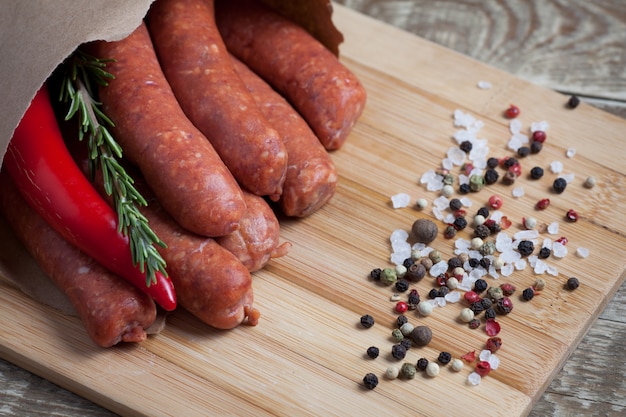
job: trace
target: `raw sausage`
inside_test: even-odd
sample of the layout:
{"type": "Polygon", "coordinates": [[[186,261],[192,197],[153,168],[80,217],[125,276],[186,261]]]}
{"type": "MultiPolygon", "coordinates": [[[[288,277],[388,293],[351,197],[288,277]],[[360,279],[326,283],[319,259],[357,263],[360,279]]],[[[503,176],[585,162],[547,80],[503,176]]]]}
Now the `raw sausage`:
{"type": "Polygon", "coordinates": [[[180,107],[160,67],[146,27],[143,23],[133,33],[123,40],[112,42],[97,42],[91,45],[90,52],[98,57],[116,59],[106,67],[115,77],[107,86],[99,89],[104,112],[116,123],[112,133],[124,150],[125,156],[139,167],[144,177],[167,211],[186,229],[205,236],[218,236],[228,234],[235,230],[245,207],[240,187],[207,139],[188,119],[180,107]]]}
{"type": "Polygon", "coordinates": [[[226,49],[215,25],[212,0],[157,0],[149,11],[147,20],[157,53],[167,79],[186,114],[211,142],[242,187],[255,194],[268,196],[275,201],[281,193],[286,170],[287,154],[281,138],[263,117],[241,81],[235,72],[226,49]]]}
{"type": "Polygon", "coordinates": [[[127,282],[111,273],[95,261],[70,244],[55,231],[39,216],[34,212],[22,197],[6,172],[2,171],[0,175],[0,208],[17,236],[41,268],[66,295],[74,307],[82,321],[90,338],[101,347],[109,347],[121,342],[141,342],[147,338],[145,329],[156,320],[156,306],[151,298],[127,282]]]}
{"type": "Polygon", "coordinates": [[[333,150],[341,147],[364,109],[366,98],[366,92],[356,76],[339,61],[336,56],[302,28],[264,6],[259,1],[239,0],[216,0],[215,12],[218,28],[229,51],[245,63],[290,101],[309,124],[327,150],[333,150]]]}
{"type": "Polygon", "coordinates": [[[288,102],[261,78],[235,57],[232,57],[234,67],[265,117],[280,134],[286,146],[288,157],[288,166],[282,194],[279,203],[283,213],[288,216],[305,217],[315,212],[333,197],[337,183],[337,172],[330,156],[306,122],[293,108],[288,102]]]}
{"type": "Polygon", "coordinates": [[[235,255],[247,268],[251,272],[257,271],[265,266],[270,259],[285,256],[292,245],[288,242],[280,243],[280,224],[272,209],[264,199],[244,190],[244,196],[247,208],[240,222],[238,230],[228,235],[216,238],[217,242],[235,255]]]}

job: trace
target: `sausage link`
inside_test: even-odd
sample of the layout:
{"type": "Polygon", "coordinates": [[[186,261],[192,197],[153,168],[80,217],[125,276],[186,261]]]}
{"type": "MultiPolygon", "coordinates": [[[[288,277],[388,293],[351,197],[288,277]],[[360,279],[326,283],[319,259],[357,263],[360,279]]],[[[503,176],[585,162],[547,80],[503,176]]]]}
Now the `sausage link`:
{"type": "Polygon", "coordinates": [[[365,90],[355,75],[337,59],[335,55],[309,34],[306,30],[264,6],[259,1],[239,0],[217,0],[215,6],[216,21],[225,43],[230,52],[245,63],[289,100],[309,124],[327,150],[333,150],[341,147],[364,109],[366,98],[365,90]]]}
{"type": "Polygon", "coordinates": [[[291,246],[287,241],[279,245],[280,235],[280,224],[271,207],[263,198],[244,191],[244,196],[247,208],[240,222],[238,230],[228,235],[216,238],[217,242],[235,255],[246,267],[251,273],[264,267],[270,259],[286,255],[291,246]]]}
{"type": "Polygon", "coordinates": [[[156,320],[156,306],[151,298],[127,282],[113,274],[65,240],[34,212],[22,197],[6,172],[2,171],[0,175],[0,207],[2,212],[18,238],[40,267],[65,294],[77,312],[83,323],[90,338],[100,347],[109,347],[121,342],[141,342],[147,338],[145,329],[156,320]]]}
{"type": "Polygon", "coordinates": [[[218,236],[227,234],[235,230],[245,207],[240,187],[206,138],[188,119],[180,107],[160,67],[146,27],[142,24],[133,33],[123,40],[112,42],[97,42],[93,44],[91,52],[98,57],[116,59],[106,68],[116,77],[99,90],[104,112],[116,123],[113,134],[124,150],[125,156],[139,167],[144,177],[167,211],[186,229],[205,236],[218,236]]]}
{"type": "Polygon", "coordinates": [[[286,147],[288,156],[288,166],[282,194],[279,201],[280,206],[284,214],[288,216],[304,217],[313,213],[329,201],[335,193],[337,182],[337,174],[336,169],[329,155],[307,123],[289,103],[260,77],[235,57],[231,56],[235,69],[241,78],[265,117],[281,135],[286,147]]]}
{"type": "Polygon", "coordinates": [[[157,0],[149,12],[147,20],[157,53],[165,74],[184,111],[192,121],[208,138],[242,187],[257,195],[266,195],[276,201],[281,193],[286,170],[287,158],[285,147],[279,135],[265,120],[234,70],[225,46],[215,25],[212,0],[157,0]]]}

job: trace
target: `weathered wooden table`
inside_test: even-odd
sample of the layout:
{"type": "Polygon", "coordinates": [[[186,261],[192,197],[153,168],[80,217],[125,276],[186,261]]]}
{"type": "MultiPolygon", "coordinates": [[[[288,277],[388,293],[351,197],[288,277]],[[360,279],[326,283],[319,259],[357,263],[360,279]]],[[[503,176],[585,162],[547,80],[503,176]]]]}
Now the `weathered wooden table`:
{"type": "MultiPolygon", "coordinates": [[[[437,1],[421,0],[389,1],[385,0],[338,0],[339,3],[399,27],[530,81],[567,94],[576,94],[589,103],[626,118],[626,3],[620,0],[593,2],[583,0],[561,1],[530,0],[505,2],[494,0],[441,0],[437,1]]],[[[622,286],[536,405],[530,416],[572,416],[577,415],[620,416],[626,414],[626,366],[622,354],[626,345],[626,284],[622,286]]],[[[8,362],[0,359],[0,415],[13,416],[53,415],[58,416],[110,416],[114,414],[86,400],[8,362]]]]}

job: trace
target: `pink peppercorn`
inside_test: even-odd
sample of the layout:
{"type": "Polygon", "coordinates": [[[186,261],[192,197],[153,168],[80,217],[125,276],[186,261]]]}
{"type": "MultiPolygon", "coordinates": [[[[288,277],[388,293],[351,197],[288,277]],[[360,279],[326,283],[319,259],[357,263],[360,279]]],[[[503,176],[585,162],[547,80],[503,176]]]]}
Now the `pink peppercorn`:
{"type": "Polygon", "coordinates": [[[403,301],[398,301],[395,307],[396,312],[401,313],[399,314],[405,313],[408,309],[408,305],[407,303],[403,301]]]}
{"type": "Polygon", "coordinates": [[[576,222],[577,221],[579,217],[578,213],[574,210],[573,209],[569,209],[566,214],[566,218],[570,221],[572,222],[576,222]]]}
{"type": "Polygon", "coordinates": [[[505,110],[504,114],[506,118],[513,119],[511,118],[516,118],[520,113],[520,109],[516,106],[512,104],[511,104],[509,108],[505,110]]]}
{"type": "Polygon", "coordinates": [[[539,142],[542,143],[546,141],[547,136],[545,132],[545,131],[538,130],[534,132],[533,131],[532,137],[533,141],[539,142]]]}
{"type": "Polygon", "coordinates": [[[477,301],[479,301],[482,299],[481,298],[478,293],[477,293],[473,291],[466,291],[464,295],[464,299],[469,303],[471,304],[477,301]]]}
{"type": "Polygon", "coordinates": [[[536,205],[536,209],[539,210],[543,210],[547,208],[550,204],[550,199],[546,198],[539,200],[536,205]]]}
{"type": "Polygon", "coordinates": [[[491,208],[498,210],[496,209],[498,209],[502,207],[503,203],[503,201],[501,197],[497,195],[493,195],[489,198],[488,203],[491,208]]]}
{"type": "Polygon", "coordinates": [[[568,241],[568,239],[564,236],[556,240],[556,242],[557,242],[563,245],[567,245],[568,241]]]}
{"type": "Polygon", "coordinates": [[[486,376],[490,372],[491,368],[491,366],[488,361],[479,361],[476,365],[475,369],[476,373],[477,373],[482,377],[486,376]]]}
{"type": "Polygon", "coordinates": [[[509,172],[515,175],[515,177],[520,177],[522,172],[521,165],[519,162],[512,165],[508,168],[508,172],[509,172]]]}

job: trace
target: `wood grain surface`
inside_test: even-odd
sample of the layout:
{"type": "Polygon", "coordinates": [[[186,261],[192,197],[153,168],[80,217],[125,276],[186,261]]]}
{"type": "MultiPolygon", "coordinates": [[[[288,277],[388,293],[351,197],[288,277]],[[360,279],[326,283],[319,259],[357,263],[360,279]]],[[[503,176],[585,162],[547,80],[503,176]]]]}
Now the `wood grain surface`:
{"type": "MultiPolygon", "coordinates": [[[[580,94],[587,102],[622,115],[626,82],[624,40],[626,29],[626,13],[623,2],[597,2],[573,1],[569,2],[437,1],[373,1],[341,1],[348,6],[470,56],[522,78],[558,91],[580,94]]],[[[530,416],[623,415],[626,410],[626,367],[621,358],[626,342],[626,290],[622,285],[618,291],[531,411],[530,416]]],[[[6,361],[0,361],[0,415],[110,416],[114,414],[6,361]]],[[[365,117],[358,133],[361,144],[373,141],[381,133],[370,130],[373,109],[365,117]]],[[[342,190],[348,196],[363,191],[357,174],[351,173],[343,183],[342,190]]],[[[351,213],[350,198],[334,200],[331,208],[339,215],[351,213]]],[[[360,73],[376,95],[380,95],[378,82],[369,70],[360,73]]],[[[616,178],[623,180],[623,163],[614,160],[606,162],[607,167],[615,170],[616,178]]],[[[174,324],[182,326],[185,335],[195,335],[188,325],[188,318],[183,316],[174,324]]],[[[587,312],[602,309],[607,301],[603,299],[602,303],[580,312],[580,320],[584,323],[587,312]]],[[[616,254],[616,268],[624,270],[624,254],[622,250],[616,254]]],[[[345,170],[355,162],[338,154],[338,161],[345,170]]],[[[621,215],[610,210],[613,214],[598,218],[600,224],[621,215]]],[[[358,62],[350,61],[357,55],[349,51],[345,53],[349,64],[361,67],[358,62]]],[[[341,231],[342,222],[331,214],[329,221],[341,231]]],[[[335,301],[345,306],[356,300],[343,300],[340,293],[335,301]]],[[[281,305],[273,306],[268,299],[266,308],[275,309],[278,318],[281,305]]],[[[261,292],[269,284],[264,277],[259,284],[261,292]]],[[[575,314],[567,325],[577,328],[575,314]]],[[[371,300],[378,303],[380,294],[370,295],[371,300]]],[[[590,288],[590,297],[598,297],[595,288],[590,288]]],[[[520,385],[527,388],[533,381],[521,381],[520,385]]],[[[431,97],[436,102],[455,99],[431,97]]],[[[521,88],[512,82],[510,92],[521,88]]],[[[385,191],[381,189],[376,197],[381,200],[385,191]]],[[[79,392],[96,399],[93,392],[79,392]]],[[[565,328],[556,332],[569,337],[565,328]]],[[[600,113],[584,110],[594,116],[602,117],[600,113]]],[[[403,134],[399,126],[397,131],[392,136],[403,134]]],[[[396,179],[384,177],[392,185],[396,179]]],[[[378,247],[373,251],[380,255],[382,250],[378,247]]],[[[624,128],[614,135],[623,136],[624,128]]],[[[306,287],[307,283],[303,280],[297,284],[306,287]]],[[[81,328],[69,326],[79,333],[81,328]]],[[[294,232],[287,226],[287,235],[294,232]]],[[[372,232],[372,239],[381,239],[372,232]]],[[[617,223],[624,222],[622,214],[617,223]]],[[[543,386],[533,388],[542,392],[543,386]]],[[[358,299],[356,305],[366,302],[358,299]]]]}

